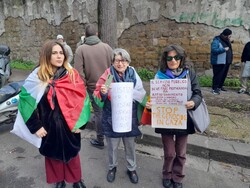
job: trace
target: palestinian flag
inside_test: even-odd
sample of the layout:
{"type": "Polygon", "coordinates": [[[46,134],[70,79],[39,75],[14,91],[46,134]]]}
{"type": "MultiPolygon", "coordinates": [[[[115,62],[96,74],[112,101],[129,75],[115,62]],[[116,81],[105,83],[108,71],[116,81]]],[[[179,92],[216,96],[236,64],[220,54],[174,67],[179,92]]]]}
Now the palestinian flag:
{"type": "MultiPolygon", "coordinates": [[[[75,77],[75,81],[73,85],[70,81],[68,73],[63,77],[53,81],[53,83],[50,83],[50,88],[47,96],[52,109],[54,108],[53,103],[54,97],[56,97],[63,115],[71,131],[73,132],[87,123],[90,117],[90,102],[84,84],[77,71],[73,69],[75,77]]],[[[12,132],[22,138],[39,148],[41,144],[41,138],[38,138],[35,134],[31,134],[25,124],[31,116],[37,106],[43,95],[48,83],[43,82],[39,79],[37,74],[39,67],[38,67],[29,75],[24,84],[19,95],[20,99],[18,109],[18,113],[12,132]]]]}
{"type": "Polygon", "coordinates": [[[55,97],[56,97],[60,107],[62,113],[71,131],[73,132],[83,126],[86,125],[90,117],[90,100],[83,81],[78,73],[75,69],[73,69],[74,73],[74,83],[71,82],[68,74],[57,80],[53,80],[49,82],[50,88],[47,97],[49,102],[52,109],[54,109],[54,105],[53,101],[55,97]]]}

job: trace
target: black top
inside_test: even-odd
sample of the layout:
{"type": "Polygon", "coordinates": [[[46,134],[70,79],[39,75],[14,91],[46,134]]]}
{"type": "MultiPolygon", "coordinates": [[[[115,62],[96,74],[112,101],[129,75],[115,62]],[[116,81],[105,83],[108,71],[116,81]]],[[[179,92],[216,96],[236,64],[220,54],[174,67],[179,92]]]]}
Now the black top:
{"type": "Polygon", "coordinates": [[[241,62],[243,62],[250,61],[250,42],[248,42],[245,46],[243,50],[241,58],[241,62]]]}

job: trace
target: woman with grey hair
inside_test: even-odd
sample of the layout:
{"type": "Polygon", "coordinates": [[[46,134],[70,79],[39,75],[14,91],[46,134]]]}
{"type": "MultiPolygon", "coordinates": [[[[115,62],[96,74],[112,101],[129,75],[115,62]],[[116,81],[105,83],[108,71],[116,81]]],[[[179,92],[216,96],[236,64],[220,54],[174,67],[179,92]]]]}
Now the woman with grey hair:
{"type": "MultiPolygon", "coordinates": [[[[173,184],[173,188],[183,188],[182,182],[185,175],[184,172],[184,167],[186,159],[186,152],[188,135],[195,133],[194,125],[192,119],[187,112],[187,129],[163,128],[156,128],[154,132],[161,134],[163,146],[164,154],[164,161],[162,173],[163,177],[162,185],[166,188],[170,188],[173,184]]],[[[187,96],[188,99],[185,105],[187,110],[194,110],[200,105],[202,97],[200,88],[195,72],[190,68],[186,64],[186,55],[184,50],[181,46],[175,45],[168,45],[164,50],[161,58],[160,65],[160,70],[156,74],[155,79],[187,79],[191,81],[191,82],[188,86],[190,85],[192,92],[192,96],[187,96]]],[[[146,108],[151,109],[152,104],[149,102],[146,103],[146,108]]]]}
{"type": "Polygon", "coordinates": [[[115,179],[116,169],[118,164],[117,161],[117,153],[119,144],[122,139],[122,143],[123,142],[125,149],[127,172],[129,178],[131,182],[135,184],[138,183],[138,176],[136,172],[136,165],[135,142],[135,137],[141,135],[141,133],[138,127],[139,123],[137,116],[137,107],[140,103],[143,106],[145,106],[147,100],[146,96],[146,92],[143,87],[142,82],[140,78],[134,68],[130,66],[131,59],[129,53],[123,49],[119,48],[114,50],[113,51],[112,62],[112,66],[105,71],[104,73],[99,79],[96,85],[96,88],[94,92],[94,97],[95,101],[99,106],[103,108],[102,127],[103,133],[106,137],[107,145],[108,149],[109,165],[109,170],[107,176],[107,181],[112,183],[115,179]],[[111,93],[110,89],[107,85],[107,79],[111,76],[113,83],[122,82],[133,82],[133,93],[132,116],[132,127],[131,131],[127,132],[115,132],[112,127],[111,93]]]}

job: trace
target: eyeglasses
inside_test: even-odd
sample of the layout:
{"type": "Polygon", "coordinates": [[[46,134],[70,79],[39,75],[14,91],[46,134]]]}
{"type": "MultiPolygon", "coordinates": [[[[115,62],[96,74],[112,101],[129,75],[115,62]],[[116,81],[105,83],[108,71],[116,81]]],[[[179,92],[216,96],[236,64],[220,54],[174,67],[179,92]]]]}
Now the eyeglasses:
{"type": "Polygon", "coordinates": [[[117,64],[120,63],[124,64],[128,61],[124,59],[115,59],[114,62],[115,63],[117,64]]]}
{"type": "Polygon", "coordinates": [[[166,59],[168,61],[172,61],[173,59],[173,57],[176,61],[181,59],[181,56],[177,55],[175,56],[167,56],[166,59]]]}

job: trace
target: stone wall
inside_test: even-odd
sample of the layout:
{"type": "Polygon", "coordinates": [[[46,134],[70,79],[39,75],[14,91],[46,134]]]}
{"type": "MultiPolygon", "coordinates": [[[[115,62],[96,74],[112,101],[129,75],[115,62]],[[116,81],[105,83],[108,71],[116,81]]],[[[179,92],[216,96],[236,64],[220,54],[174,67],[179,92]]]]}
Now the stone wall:
{"type": "MultiPolygon", "coordinates": [[[[234,57],[234,64],[240,62],[241,53],[245,43],[249,40],[250,16],[250,4],[248,0],[234,0],[224,1],[218,0],[212,1],[202,0],[198,1],[194,0],[185,1],[181,0],[117,0],[117,33],[119,46],[128,50],[132,57],[132,65],[136,67],[145,67],[150,69],[156,71],[161,53],[162,49],[167,45],[173,43],[182,45],[186,50],[190,60],[194,62],[196,70],[203,71],[210,68],[210,44],[214,36],[219,35],[225,27],[229,27],[233,32],[232,38],[235,42],[233,43],[234,57]]],[[[57,34],[62,34],[74,52],[81,35],[84,33],[84,27],[86,23],[91,23],[98,24],[98,0],[45,0],[41,1],[29,0],[2,0],[0,3],[0,43],[9,45],[11,49],[11,59],[17,59],[30,60],[37,63],[39,50],[44,41],[55,38],[57,34]]]]}
{"type": "MultiPolygon", "coordinates": [[[[136,67],[140,67],[147,68],[153,71],[157,70],[162,51],[166,45],[173,44],[179,44],[186,50],[188,57],[193,63],[196,71],[200,72],[204,72],[204,70],[210,69],[210,45],[214,36],[218,35],[224,30],[215,28],[202,24],[196,24],[178,23],[168,19],[162,18],[158,20],[135,25],[124,31],[119,40],[119,46],[122,46],[130,52],[132,60],[132,65],[136,67]]],[[[232,76],[239,75],[239,69],[238,65],[241,59],[241,53],[244,46],[242,41],[238,40],[233,34],[234,43],[233,42],[232,46],[234,53],[234,59],[233,61],[236,66],[232,66],[232,69],[236,69],[236,73],[231,69],[232,76]]],[[[237,33],[244,32],[244,29],[233,29],[233,33],[237,33]]]]}

